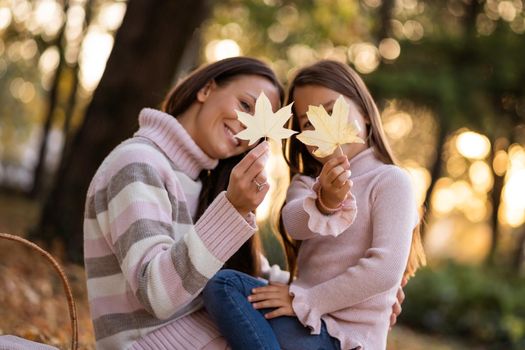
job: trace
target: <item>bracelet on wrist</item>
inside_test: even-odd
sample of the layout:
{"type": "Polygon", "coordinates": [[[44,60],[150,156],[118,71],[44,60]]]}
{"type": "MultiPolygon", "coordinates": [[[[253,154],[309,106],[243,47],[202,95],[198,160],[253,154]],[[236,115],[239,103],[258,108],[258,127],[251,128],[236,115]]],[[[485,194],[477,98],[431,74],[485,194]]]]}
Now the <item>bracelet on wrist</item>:
{"type": "Polygon", "coordinates": [[[341,210],[343,206],[341,202],[336,208],[331,208],[326,206],[323,202],[321,198],[321,186],[319,186],[317,190],[317,204],[320,210],[321,211],[329,215],[333,214],[341,210]]]}

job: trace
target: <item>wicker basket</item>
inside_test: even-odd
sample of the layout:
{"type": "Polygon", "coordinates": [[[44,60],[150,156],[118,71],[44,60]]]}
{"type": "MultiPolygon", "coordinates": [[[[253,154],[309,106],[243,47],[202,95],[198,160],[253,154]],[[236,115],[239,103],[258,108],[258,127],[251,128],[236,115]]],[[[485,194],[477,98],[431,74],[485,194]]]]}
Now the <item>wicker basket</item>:
{"type": "MultiPolygon", "coordinates": [[[[29,247],[47,259],[47,260],[53,267],[60,277],[62,282],[67,299],[69,313],[72,333],[71,346],[71,350],[76,350],[78,347],[78,329],[76,308],[71,289],[67,278],[63,270],[56,260],[47,252],[35,244],[21,237],[9,234],[0,233],[0,239],[4,239],[21,243],[23,245],[29,247]]],[[[4,336],[0,336],[0,350],[4,350],[41,349],[43,350],[56,349],[50,346],[34,342],[14,336],[8,335],[4,336]]]]}

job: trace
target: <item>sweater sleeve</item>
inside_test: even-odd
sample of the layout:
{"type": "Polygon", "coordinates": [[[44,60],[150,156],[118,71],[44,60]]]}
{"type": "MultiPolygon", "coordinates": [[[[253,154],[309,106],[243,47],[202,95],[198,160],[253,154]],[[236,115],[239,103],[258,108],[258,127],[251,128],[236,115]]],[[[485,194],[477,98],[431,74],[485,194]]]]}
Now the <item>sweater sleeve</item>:
{"type": "Polygon", "coordinates": [[[287,193],[287,201],[282,211],[283,221],[286,229],[290,236],[296,240],[305,240],[321,236],[337,236],[346,230],[353,222],[357,213],[355,197],[350,192],[348,197],[343,203],[342,209],[331,215],[326,215],[320,212],[316,204],[317,194],[316,189],[320,184],[308,176],[296,175],[292,180],[287,193]]]}
{"type": "Polygon", "coordinates": [[[382,175],[372,193],[372,206],[371,210],[372,224],[372,241],[370,247],[356,265],[350,267],[343,273],[334,278],[312,287],[308,288],[292,283],[290,290],[294,296],[293,307],[299,319],[304,325],[312,328],[315,334],[319,333],[322,315],[355,305],[377,295],[385,292],[399,285],[407,262],[413,230],[418,220],[418,216],[412,187],[408,174],[399,168],[393,167],[382,175]]]}
{"type": "MultiPolygon", "coordinates": [[[[186,305],[197,296],[210,278],[221,268],[223,264],[256,230],[253,218],[243,218],[227,199],[224,192],[218,195],[196,223],[193,223],[181,192],[172,193],[167,190],[166,178],[174,175],[168,164],[153,156],[131,162],[110,178],[106,190],[99,193],[100,201],[107,201],[107,214],[97,216],[101,221],[106,221],[108,229],[107,238],[118,261],[123,275],[143,307],[156,317],[162,319],[168,318],[186,305]]],[[[128,154],[122,157],[134,157],[128,154]]]]}

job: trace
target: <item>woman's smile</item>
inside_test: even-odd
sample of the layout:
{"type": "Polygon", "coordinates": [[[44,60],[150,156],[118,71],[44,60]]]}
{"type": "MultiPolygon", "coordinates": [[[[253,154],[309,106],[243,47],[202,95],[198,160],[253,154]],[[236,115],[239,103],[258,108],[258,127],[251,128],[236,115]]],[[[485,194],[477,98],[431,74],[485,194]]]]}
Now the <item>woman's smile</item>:
{"type": "Polygon", "coordinates": [[[226,124],[224,124],[224,130],[227,138],[230,143],[235,147],[236,147],[240,146],[241,142],[240,140],[235,137],[236,132],[226,124]]]}

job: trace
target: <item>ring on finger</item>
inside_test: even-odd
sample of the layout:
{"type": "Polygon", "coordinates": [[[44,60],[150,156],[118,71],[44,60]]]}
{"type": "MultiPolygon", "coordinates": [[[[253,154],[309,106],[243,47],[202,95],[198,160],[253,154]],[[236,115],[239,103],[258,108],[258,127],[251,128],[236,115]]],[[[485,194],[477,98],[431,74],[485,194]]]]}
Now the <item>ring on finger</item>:
{"type": "Polygon", "coordinates": [[[265,182],[259,183],[254,177],[253,181],[255,184],[257,188],[257,192],[263,191],[262,190],[267,183],[268,182],[265,182]]]}

